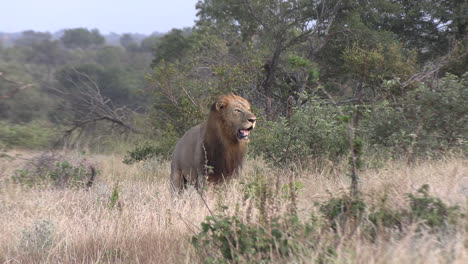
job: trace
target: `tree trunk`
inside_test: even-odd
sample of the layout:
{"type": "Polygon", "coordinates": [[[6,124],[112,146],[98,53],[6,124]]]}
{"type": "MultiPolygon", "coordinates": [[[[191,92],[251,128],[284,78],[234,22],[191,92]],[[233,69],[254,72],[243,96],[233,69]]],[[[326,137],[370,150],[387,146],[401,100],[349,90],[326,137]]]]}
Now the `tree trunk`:
{"type": "Polygon", "coordinates": [[[281,48],[277,48],[274,53],[272,59],[265,64],[264,68],[266,72],[266,78],[264,82],[263,83],[263,87],[266,99],[265,111],[267,116],[267,120],[272,120],[273,118],[273,111],[272,107],[273,95],[272,89],[277,68],[278,64],[278,62],[281,52],[281,48]]]}

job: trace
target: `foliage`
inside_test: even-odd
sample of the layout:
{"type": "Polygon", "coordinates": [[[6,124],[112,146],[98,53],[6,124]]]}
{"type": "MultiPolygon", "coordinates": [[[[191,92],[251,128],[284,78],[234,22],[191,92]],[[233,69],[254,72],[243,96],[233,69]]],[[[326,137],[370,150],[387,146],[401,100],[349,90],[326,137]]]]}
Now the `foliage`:
{"type": "MultiPolygon", "coordinates": [[[[121,104],[128,103],[130,100],[129,88],[123,70],[117,68],[107,67],[103,67],[97,64],[85,64],[71,67],[65,67],[57,71],[56,76],[57,81],[64,91],[64,92],[69,94],[68,98],[73,101],[78,101],[80,91],[77,87],[81,86],[98,86],[103,96],[107,97],[117,104],[121,104]]],[[[77,104],[80,102],[72,102],[71,103],[77,104]]]]}
{"type": "Polygon", "coordinates": [[[20,46],[27,47],[32,46],[35,44],[50,40],[52,37],[50,33],[46,32],[36,32],[32,30],[26,30],[21,33],[21,38],[18,39],[14,41],[15,46],[20,46]]]}
{"type": "Polygon", "coordinates": [[[371,207],[369,211],[368,220],[370,221],[370,225],[368,228],[370,235],[374,237],[380,232],[384,229],[387,229],[392,231],[395,230],[401,232],[402,230],[405,218],[405,211],[400,210],[391,208],[387,204],[387,196],[385,195],[383,199],[376,205],[371,207]]]}
{"type": "Polygon", "coordinates": [[[425,226],[432,230],[437,229],[443,229],[453,225],[462,216],[458,206],[447,206],[440,198],[429,195],[429,185],[425,184],[418,189],[417,194],[408,194],[410,201],[410,211],[409,216],[412,222],[419,223],[420,226],[425,226]]]}
{"type": "Polygon", "coordinates": [[[140,44],[140,50],[144,52],[152,52],[160,40],[161,36],[159,35],[151,35],[142,40],[142,41],[140,44]]]}
{"type": "Polygon", "coordinates": [[[123,163],[128,164],[132,164],[140,161],[144,161],[150,159],[154,157],[162,157],[166,158],[169,157],[171,152],[177,141],[177,137],[172,133],[164,133],[163,136],[164,140],[159,140],[153,143],[149,142],[144,143],[137,146],[133,149],[128,151],[124,158],[123,163]]]}
{"type": "Polygon", "coordinates": [[[85,28],[76,28],[74,29],[69,29],[65,30],[61,39],[64,45],[68,48],[82,48],[84,49],[93,46],[97,46],[101,45],[105,43],[105,39],[100,33],[98,29],[89,30],[85,28]]]}
{"type": "Polygon", "coordinates": [[[44,153],[32,159],[26,164],[24,168],[17,170],[12,179],[16,182],[27,186],[46,185],[51,184],[52,186],[60,188],[77,187],[90,187],[93,182],[97,172],[95,168],[84,159],[75,162],[69,161],[62,156],[52,153],[44,153]]]}
{"type": "Polygon", "coordinates": [[[461,212],[459,206],[449,206],[440,199],[429,194],[429,186],[426,184],[417,190],[417,194],[407,194],[409,201],[408,207],[394,208],[389,207],[386,203],[387,200],[386,195],[378,204],[370,204],[363,199],[362,196],[350,196],[345,194],[340,197],[334,197],[320,204],[320,211],[325,218],[327,224],[335,230],[339,228],[346,228],[346,224],[362,225],[366,233],[370,237],[375,238],[377,233],[387,229],[393,232],[399,232],[403,233],[407,231],[402,228],[415,223],[418,227],[418,232],[426,229],[433,231],[447,230],[449,226],[453,226],[464,216],[461,212]]]}
{"type": "MultiPolygon", "coordinates": [[[[150,68],[151,56],[148,51],[133,50],[127,50],[121,47],[102,45],[104,40],[97,31],[82,29],[70,29],[64,33],[64,38],[54,41],[49,33],[27,31],[22,33],[13,44],[1,49],[0,54],[0,117],[2,136],[8,134],[8,140],[13,140],[17,143],[5,142],[2,137],[1,148],[6,146],[36,149],[46,147],[50,144],[39,143],[40,147],[26,142],[39,137],[47,137],[52,134],[51,126],[63,127],[63,125],[69,126],[73,120],[83,120],[87,118],[82,115],[76,116],[70,105],[86,105],[82,97],[80,98],[77,86],[93,85],[92,82],[83,82],[77,79],[72,69],[76,69],[81,71],[97,82],[104,97],[111,99],[116,109],[127,109],[138,110],[140,114],[145,113],[149,101],[143,95],[143,91],[146,85],[144,75],[150,68]],[[38,129],[37,134],[30,136],[22,132],[14,133],[11,128],[14,123],[15,130],[20,127],[33,127],[38,129]],[[25,137],[20,140],[26,143],[19,143],[13,138],[25,137]],[[67,33],[70,37],[67,41],[67,33]]],[[[115,138],[114,134],[122,131],[109,126],[94,126],[90,124],[84,133],[75,136],[86,146],[86,142],[96,140],[103,141],[115,138]]],[[[61,138],[60,135],[54,134],[55,138],[61,138]]]]}
{"type": "Polygon", "coordinates": [[[352,79],[358,80],[364,87],[373,91],[373,93],[383,94],[386,96],[400,92],[401,91],[389,90],[381,83],[387,80],[402,79],[407,79],[415,70],[416,56],[410,52],[405,51],[401,44],[397,42],[390,42],[388,43],[378,43],[373,47],[367,43],[365,44],[355,43],[350,47],[345,48],[343,52],[343,58],[345,67],[347,72],[353,75],[352,79]],[[381,91],[375,90],[382,89],[381,91]]]}
{"type": "Polygon", "coordinates": [[[119,42],[126,50],[131,51],[137,51],[138,47],[138,43],[134,40],[131,34],[127,33],[128,34],[123,34],[120,38],[119,42]]]}
{"type": "Polygon", "coordinates": [[[204,112],[202,106],[206,99],[201,90],[197,88],[196,83],[186,77],[189,73],[189,67],[178,63],[167,63],[163,62],[162,65],[157,66],[153,76],[149,79],[152,83],[154,87],[153,126],[161,131],[176,131],[177,135],[182,135],[190,128],[201,122],[204,116],[204,112]]]}
{"type": "Polygon", "coordinates": [[[51,128],[51,125],[47,123],[38,121],[25,124],[13,124],[6,122],[0,121],[0,149],[20,148],[29,149],[44,149],[49,147],[53,144],[57,137],[57,133],[55,129],[51,128]]]}
{"type": "Polygon", "coordinates": [[[149,145],[140,145],[142,146],[137,146],[135,149],[128,151],[126,156],[124,158],[123,163],[127,164],[129,165],[139,161],[143,161],[151,158],[157,155],[159,152],[157,148],[153,146],[149,145]]]}
{"type": "Polygon", "coordinates": [[[247,98],[251,103],[259,121],[251,142],[254,154],[262,155],[280,165],[316,158],[340,159],[349,149],[339,112],[330,103],[323,89],[335,99],[341,110],[358,105],[364,110],[357,128],[363,152],[370,149],[386,156],[399,157],[407,154],[433,156],[437,152],[463,148],[466,144],[466,66],[466,20],[462,15],[468,6],[462,1],[441,1],[429,0],[416,3],[401,0],[347,1],[209,0],[197,2],[197,21],[193,28],[175,29],[165,34],[156,34],[146,37],[136,34],[113,35],[107,47],[100,31],[83,28],[66,29],[58,41],[50,33],[26,31],[0,48],[0,122],[9,122],[8,128],[0,127],[1,147],[35,147],[35,143],[17,143],[28,133],[12,133],[9,123],[21,126],[37,120],[61,125],[93,120],[87,114],[91,108],[79,94],[83,87],[98,86],[97,94],[117,111],[135,111],[139,115],[125,115],[125,124],[137,123],[138,116],[147,116],[152,121],[139,126],[152,131],[138,140],[130,132],[110,126],[87,125],[84,133],[75,136],[84,141],[110,141],[115,133],[126,133],[133,141],[146,142],[129,154],[128,161],[136,161],[152,155],[168,155],[177,138],[207,117],[207,108],[216,95],[232,92],[247,98]],[[88,80],[80,79],[80,73],[89,76],[88,80]],[[73,111],[78,106],[88,111],[73,111]]]}
{"type": "Polygon", "coordinates": [[[270,260],[272,256],[281,257],[285,257],[292,254],[301,247],[298,240],[308,236],[312,230],[311,225],[300,223],[293,219],[274,219],[266,226],[245,223],[236,216],[208,216],[201,224],[202,229],[198,234],[192,237],[192,244],[205,259],[206,263],[238,263],[248,260],[252,263],[262,263],[266,260],[270,260]]]}
{"type": "MultiPolygon", "coordinates": [[[[267,205],[258,204],[254,205],[259,211],[258,222],[251,222],[249,216],[251,208],[246,211],[247,215],[244,219],[237,209],[233,215],[227,215],[228,208],[223,206],[220,214],[207,216],[201,224],[201,230],[192,237],[192,244],[203,261],[207,263],[237,263],[296,262],[296,257],[307,252],[314,252],[315,260],[319,263],[326,263],[335,257],[337,248],[336,241],[342,241],[344,236],[353,239],[363,239],[370,242],[386,240],[397,241],[403,238],[410,232],[424,233],[428,231],[443,235],[445,231],[450,231],[464,216],[457,206],[448,206],[440,199],[429,194],[427,185],[423,185],[415,194],[408,194],[408,204],[395,208],[388,206],[386,196],[377,203],[373,203],[362,196],[351,196],[347,194],[332,197],[320,203],[316,203],[319,213],[303,220],[293,211],[289,210],[280,214],[262,214],[262,207],[276,207],[281,206],[281,202],[293,203],[293,195],[284,200],[275,200],[279,203],[271,203],[271,198],[266,198],[267,205]],[[417,229],[411,229],[415,225],[417,229]]],[[[262,200],[266,189],[261,186],[262,177],[252,179],[251,183],[258,183],[244,185],[245,189],[249,194],[248,199],[258,199],[262,200]]]]}
{"type": "Polygon", "coordinates": [[[188,28],[183,31],[178,29],[173,29],[172,31],[160,38],[153,48],[154,58],[152,63],[152,67],[155,67],[158,63],[162,61],[173,62],[177,60],[180,60],[185,57],[187,50],[190,49],[191,44],[190,31],[188,28]]]}
{"type": "Polygon", "coordinates": [[[117,205],[118,205],[119,200],[120,196],[120,190],[119,185],[120,184],[116,183],[113,188],[111,195],[109,198],[109,208],[112,209],[117,205]]]}
{"type": "Polygon", "coordinates": [[[359,221],[361,220],[367,208],[366,203],[359,197],[345,195],[339,198],[333,198],[321,204],[320,209],[321,213],[324,215],[327,222],[335,231],[338,227],[343,227],[346,223],[354,221],[359,221]]]}
{"type": "MultiPolygon", "coordinates": [[[[7,62],[0,57],[0,87],[0,120],[4,121],[8,121],[12,123],[27,123],[38,120],[47,120],[48,115],[55,105],[53,98],[49,97],[40,86],[37,85],[38,82],[47,82],[47,75],[45,67],[39,66],[29,70],[27,64],[29,60],[39,59],[38,55],[31,57],[32,53],[40,51],[32,50],[31,53],[26,51],[21,52],[24,57],[24,62],[7,62]],[[15,90],[20,87],[24,87],[24,85],[30,85],[25,88],[20,90],[15,90]],[[13,96],[8,97],[8,94],[13,92],[13,96]],[[7,96],[4,100],[2,96],[7,96]]],[[[47,56],[45,52],[39,56],[47,56]]],[[[14,54],[15,57],[20,55],[14,54]]]]}
{"type": "Polygon", "coordinates": [[[317,158],[321,157],[325,158],[334,159],[342,156],[346,154],[349,146],[345,133],[345,128],[343,124],[340,120],[340,114],[334,106],[328,104],[324,104],[315,98],[311,98],[308,106],[296,110],[295,112],[289,119],[281,118],[276,121],[260,121],[262,125],[253,133],[251,145],[252,149],[255,154],[262,154],[279,164],[287,164],[293,161],[297,162],[306,161],[306,158],[317,158]]]}
{"type": "Polygon", "coordinates": [[[468,97],[468,73],[460,77],[448,74],[447,76],[437,81],[426,84],[422,84],[416,89],[407,93],[396,106],[385,102],[372,108],[370,116],[363,120],[363,128],[366,139],[372,147],[379,148],[383,146],[388,148],[394,153],[405,153],[413,145],[415,153],[420,155],[434,153],[434,150],[463,149],[467,140],[465,132],[468,126],[465,116],[468,110],[465,102],[468,97]]]}

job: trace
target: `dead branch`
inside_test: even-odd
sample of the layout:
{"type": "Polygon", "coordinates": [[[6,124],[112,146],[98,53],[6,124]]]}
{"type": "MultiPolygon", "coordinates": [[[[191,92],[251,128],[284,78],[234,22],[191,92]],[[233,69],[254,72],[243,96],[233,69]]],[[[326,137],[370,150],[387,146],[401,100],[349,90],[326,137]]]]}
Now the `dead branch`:
{"type": "Polygon", "coordinates": [[[30,87],[36,85],[34,84],[25,84],[21,82],[11,80],[7,78],[3,75],[3,72],[0,72],[0,78],[8,82],[19,86],[14,88],[9,92],[8,92],[4,95],[0,95],[0,99],[7,99],[12,97],[22,90],[23,90],[30,87]]]}
{"type": "Polygon", "coordinates": [[[435,62],[431,62],[424,66],[423,70],[411,76],[409,79],[402,83],[401,88],[405,88],[414,83],[420,83],[425,81],[429,79],[434,79],[435,76],[439,73],[440,69],[444,67],[451,62],[455,60],[457,60],[465,56],[467,56],[468,52],[468,51],[465,51],[464,53],[456,57],[453,57],[453,55],[449,53],[448,55],[444,56],[436,61],[435,62]]]}
{"type": "Polygon", "coordinates": [[[99,86],[96,81],[87,74],[78,70],[75,68],[71,68],[70,73],[66,78],[67,81],[72,84],[74,89],[70,90],[54,88],[54,89],[57,94],[70,104],[69,107],[74,114],[75,118],[71,123],[71,127],[63,132],[68,136],[78,129],[84,129],[88,124],[95,123],[102,121],[106,121],[123,128],[134,133],[141,133],[141,131],[128,124],[127,121],[128,117],[134,112],[126,106],[116,106],[111,100],[102,94],[99,86]]]}

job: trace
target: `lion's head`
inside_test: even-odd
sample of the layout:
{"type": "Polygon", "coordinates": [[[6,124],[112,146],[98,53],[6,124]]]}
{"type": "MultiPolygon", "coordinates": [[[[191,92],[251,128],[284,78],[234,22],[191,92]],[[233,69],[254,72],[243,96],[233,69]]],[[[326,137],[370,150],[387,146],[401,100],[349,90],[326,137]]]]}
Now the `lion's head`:
{"type": "Polygon", "coordinates": [[[211,107],[211,114],[218,120],[226,138],[236,142],[247,142],[251,132],[254,128],[256,123],[256,116],[251,111],[249,102],[242,97],[230,94],[218,97],[211,107]]]}

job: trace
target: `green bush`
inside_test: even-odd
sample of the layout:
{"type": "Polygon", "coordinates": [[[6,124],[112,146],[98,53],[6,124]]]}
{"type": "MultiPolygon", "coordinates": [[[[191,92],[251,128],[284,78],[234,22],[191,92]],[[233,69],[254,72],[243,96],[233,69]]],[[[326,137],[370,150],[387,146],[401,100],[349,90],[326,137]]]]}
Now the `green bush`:
{"type": "Polygon", "coordinates": [[[359,197],[353,197],[346,195],[341,196],[343,197],[336,198],[332,198],[325,202],[320,205],[320,211],[324,216],[328,224],[335,230],[339,227],[350,221],[360,221],[367,210],[367,204],[359,197]]]}
{"type": "Polygon", "coordinates": [[[468,120],[466,116],[468,109],[466,102],[468,98],[468,72],[460,77],[449,74],[445,77],[432,83],[420,85],[417,89],[409,92],[400,99],[398,103],[394,104],[383,102],[371,108],[370,113],[362,122],[363,133],[369,145],[375,149],[384,149],[395,154],[406,154],[410,148],[416,155],[432,155],[455,149],[463,149],[467,154],[466,144],[468,137],[466,131],[468,127],[468,120]]]}
{"type": "Polygon", "coordinates": [[[52,153],[44,153],[30,160],[23,169],[18,169],[13,176],[13,180],[17,183],[23,184],[28,186],[43,185],[51,184],[56,187],[62,188],[67,187],[90,187],[93,183],[95,177],[98,172],[95,168],[84,159],[82,159],[76,162],[69,161],[62,156],[52,153]]]}
{"type": "Polygon", "coordinates": [[[386,203],[386,196],[385,199],[381,201],[378,205],[371,207],[369,212],[368,219],[371,224],[368,229],[374,237],[376,236],[378,231],[385,229],[395,229],[402,232],[402,228],[405,215],[405,212],[402,212],[402,210],[390,208],[386,203]]]}
{"type": "Polygon", "coordinates": [[[41,149],[49,147],[57,137],[56,131],[51,128],[50,124],[42,122],[33,122],[25,124],[13,124],[2,121],[0,121],[0,149],[3,148],[7,149],[12,148],[39,149],[41,149]]]}
{"type": "Polygon", "coordinates": [[[149,142],[143,143],[137,146],[133,149],[127,152],[124,158],[123,163],[128,164],[132,164],[140,161],[144,161],[150,159],[154,157],[159,157],[168,158],[171,154],[174,147],[178,139],[176,135],[170,132],[167,132],[162,135],[158,141],[154,142],[149,142]]]}
{"type": "Polygon", "coordinates": [[[132,150],[128,151],[124,158],[123,163],[130,165],[136,162],[143,161],[151,158],[156,156],[161,153],[160,149],[157,147],[150,145],[143,144],[143,145],[138,146],[132,150]]]}
{"type": "Polygon", "coordinates": [[[446,229],[450,224],[454,225],[463,214],[460,213],[460,208],[457,206],[447,206],[440,198],[429,195],[429,185],[425,184],[417,191],[417,194],[408,194],[410,201],[410,209],[408,213],[411,222],[417,223],[421,226],[426,226],[432,230],[439,229],[446,229]]]}
{"type": "Polygon", "coordinates": [[[386,198],[376,205],[370,205],[359,196],[354,196],[344,195],[340,197],[334,197],[320,205],[320,210],[329,226],[335,231],[338,227],[343,226],[350,221],[364,225],[364,229],[373,237],[377,236],[376,232],[386,229],[396,230],[399,232],[404,232],[403,225],[417,224],[420,229],[427,228],[432,231],[443,230],[450,226],[454,226],[460,218],[465,216],[460,211],[459,206],[448,206],[439,198],[429,195],[429,187],[427,184],[418,189],[417,194],[408,194],[409,202],[409,206],[400,208],[391,208],[386,205],[386,198]]]}
{"type": "Polygon", "coordinates": [[[349,147],[349,143],[346,136],[346,129],[337,108],[329,104],[325,104],[316,99],[312,98],[310,104],[302,108],[296,110],[294,114],[289,118],[280,118],[275,121],[261,121],[252,135],[252,139],[250,144],[254,154],[262,154],[267,158],[272,160],[278,165],[283,165],[292,162],[299,162],[307,160],[307,158],[326,158],[334,160],[347,154],[349,147]]]}
{"type": "Polygon", "coordinates": [[[207,263],[235,263],[248,261],[251,263],[261,263],[271,259],[272,255],[279,258],[290,256],[295,251],[301,248],[301,239],[308,236],[312,230],[311,224],[302,224],[294,218],[284,216],[277,219],[273,219],[265,226],[246,223],[235,216],[208,216],[201,225],[202,227],[200,233],[192,237],[192,244],[203,257],[207,263]]]}
{"type": "MultiPolygon", "coordinates": [[[[342,241],[343,236],[374,242],[378,240],[399,239],[414,231],[422,234],[428,231],[443,235],[448,231],[455,230],[464,216],[456,206],[448,206],[444,202],[428,193],[428,186],[424,185],[414,194],[408,194],[408,204],[395,208],[388,206],[386,196],[377,203],[365,200],[363,195],[352,196],[345,194],[331,198],[321,203],[315,203],[320,214],[311,213],[306,220],[300,218],[301,214],[297,214],[290,210],[278,214],[262,212],[262,208],[280,206],[280,204],[272,204],[270,198],[263,198],[270,195],[268,189],[264,187],[262,182],[264,178],[253,179],[244,186],[248,199],[258,200],[267,204],[252,203],[258,211],[257,221],[250,221],[251,208],[246,210],[246,217],[241,217],[237,208],[234,215],[227,215],[227,206],[220,214],[208,216],[201,225],[201,230],[192,237],[192,244],[202,259],[207,263],[244,263],[297,262],[296,256],[316,257],[311,259],[319,263],[329,263],[335,260],[337,248],[337,241],[342,241]]],[[[293,202],[292,197],[285,200],[278,199],[277,202],[293,202]]]]}

